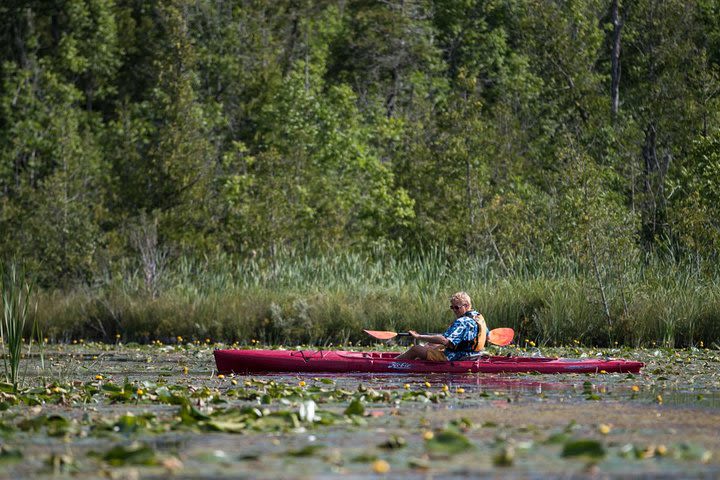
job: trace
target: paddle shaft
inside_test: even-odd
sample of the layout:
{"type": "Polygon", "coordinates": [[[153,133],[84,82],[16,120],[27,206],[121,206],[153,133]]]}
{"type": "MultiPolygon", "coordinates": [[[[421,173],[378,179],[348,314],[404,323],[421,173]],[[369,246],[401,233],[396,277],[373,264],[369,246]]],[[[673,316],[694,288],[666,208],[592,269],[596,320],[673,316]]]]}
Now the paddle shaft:
{"type": "MultiPolygon", "coordinates": [[[[490,331],[487,336],[487,340],[495,345],[504,346],[510,344],[514,336],[514,331],[510,328],[497,328],[490,331]]],[[[381,340],[388,340],[397,336],[412,336],[407,332],[377,331],[365,330],[365,332],[374,337],[381,340]]],[[[427,334],[430,335],[441,335],[436,333],[434,334],[427,334]]]]}

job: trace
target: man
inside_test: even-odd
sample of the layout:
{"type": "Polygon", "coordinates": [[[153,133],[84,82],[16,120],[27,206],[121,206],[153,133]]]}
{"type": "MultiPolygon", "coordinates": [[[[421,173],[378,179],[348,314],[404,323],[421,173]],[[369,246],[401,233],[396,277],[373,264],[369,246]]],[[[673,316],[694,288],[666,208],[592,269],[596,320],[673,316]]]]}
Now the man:
{"type": "Polygon", "coordinates": [[[400,360],[408,360],[455,361],[479,351],[483,349],[486,341],[488,330],[483,316],[478,312],[472,309],[471,300],[468,294],[464,292],[459,292],[452,295],[450,301],[450,307],[456,318],[447,330],[441,335],[421,335],[410,329],[409,334],[416,340],[427,342],[432,346],[415,345],[395,359],[400,360]]]}

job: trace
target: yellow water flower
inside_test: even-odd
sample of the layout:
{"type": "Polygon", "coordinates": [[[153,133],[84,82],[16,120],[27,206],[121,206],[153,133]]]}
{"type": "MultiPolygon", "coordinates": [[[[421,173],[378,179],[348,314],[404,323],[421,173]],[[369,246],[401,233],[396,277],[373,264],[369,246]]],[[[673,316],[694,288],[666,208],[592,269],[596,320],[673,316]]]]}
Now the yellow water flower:
{"type": "Polygon", "coordinates": [[[103,375],[99,374],[98,373],[95,377],[96,380],[101,380],[103,379],[103,375]]]}
{"type": "Polygon", "coordinates": [[[430,388],[431,386],[431,385],[427,380],[424,384],[426,388],[430,388]]]}
{"type": "Polygon", "coordinates": [[[142,396],[144,393],[144,391],[140,388],[138,388],[136,392],[138,396],[142,396]]]}
{"type": "Polygon", "coordinates": [[[187,375],[189,371],[189,368],[186,366],[184,366],[183,369],[183,374],[186,374],[187,375]]]}
{"type": "Polygon", "coordinates": [[[428,441],[434,438],[434,434],[433,432],[428,430],[428,431],[423,432],[423,436],[422,434],[424,440],[428,441]]]}
{"type": "Polygon", "coordinates": [[[380,459],[373,461],[372,467],[373,471],[378,474],[385,474],[389,472],[390,470],[390,466],[388,462],[384,460],[380,459]]]}
{"type": "Polygon", "coordinates": [[[232,379],[231,382],[233,385],[237,385],[237,383],[238,383],[236,379],[232,379]]]}
{"type": "Polygon", "coordinates": [[[409,390],[411,388],[410,385],[411,384],[406,384],[408,383],[404,384],[404,389],[409,390]]]}
{"type": "Polygon", "coordinates": [[[444,392],[448,392],[449,391],[449,387],[447,385],[443,385],[442,387],[442,391],[444,392]]]}
{"type": "Polygon", "coordinates": [[[221,374],[219,374],[218,373],[217,378],[222,380],[223,379],[225,378],[225,375],[221,374]]]}
{"type": "Polygon", "coordinates": [[[460,387],[456,389],[456,393],[460,394],[465,393],[465,389],[460,387]]]}
{"type": "Polygon", "coordinates": [[[304,387],[306,386],[306,382],[304,381],[300,381],[299,384],[300,387],[304,387]]]}
{"type": "Polygon", "coordinates": [[[635,385],[634,384],[631,388],[632,391],[635,392],[639,392],[640,389],[639,386],[635,385]]]}
{"type": "Polygon", "coordinates": [[[601,424],[598,426],[598,430],[601,434],[605,435],[609,434],[611,430],[611,426],[607,424],[601,424]]]}

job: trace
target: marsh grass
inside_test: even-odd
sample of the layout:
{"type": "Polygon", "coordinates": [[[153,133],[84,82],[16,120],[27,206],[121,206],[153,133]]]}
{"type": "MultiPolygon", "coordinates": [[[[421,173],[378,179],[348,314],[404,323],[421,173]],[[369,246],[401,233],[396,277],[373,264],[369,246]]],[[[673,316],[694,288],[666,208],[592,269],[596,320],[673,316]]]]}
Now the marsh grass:
{"type": "MultiPolygon", "coordinates": [[[[2,320],[0,324],[0,339],[3,345],[3,363],[6,382],[11,383],[16,391],[23,377],[20,370],[20,366],[27,328],[31,326],[30,338],[37,337],[42,345],[42,339],[38,325],[36,321],[30,326],[29,322],[31,297],[33,293],[33,282],[29,280],[24,269],[15,262],[8,264],[0,264],[0,294],[2,298],[2,320]]],[[[43,365],[45,360],[41,358],[41,362],[43,365]]]]}
{"type": "Polygon", "coordinates": [[[177,338],[249,342],[253,340],[265,344],[308,344],[325,345],[352,342],[371,342],[362,332],[363,328],[442,332],[453,318],[448,309],[448,296],[455,291],[466,290],[473,296],[474,306],[485,314],[490,327],[508,326],[516,329],[518,341],[531,340],[540,345],[581,343],[600,346],[613,344],[648,345],[654,343],[672,346],[693,345],[703,340],[708,344],[720,338],[720,290],[717,279],[700,275],[680,265],[647,264],[635,269],[628,267],[615,282],[610,275],[605,290],[611,315],[607,318],[595,281],[573,262],[555,259],[515,261],[516,269],[508,273],[484,258],[458,259],[437,248],[424,254],[395,257],[379,254],[346,253],[313,256],[288,252],[275,256],[236,260],[224,255],[200,260],[181,258],[167,266],[155,297],[146,293],[141,267],[124,269],[95,286],[65,291],[39,291],[39,317],[53,340],[64,341],[80,338],[114,341],[118,334],[125,341],[171,340],[177,338]]]}

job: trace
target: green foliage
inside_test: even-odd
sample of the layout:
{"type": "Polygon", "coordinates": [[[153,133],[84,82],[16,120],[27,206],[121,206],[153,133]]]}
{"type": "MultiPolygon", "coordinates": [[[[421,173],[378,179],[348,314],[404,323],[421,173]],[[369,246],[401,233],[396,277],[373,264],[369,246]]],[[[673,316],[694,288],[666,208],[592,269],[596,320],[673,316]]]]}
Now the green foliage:
{"type": "Polygon", "coordinates": [[[699,256],[715,260],[720,246],[720,231],[718,223],[720,216],[720,132],[717,131],[710,135],[701,137],[696,140],[686,160],[676,169],[671,185],[674,191],[671,197],[672,211],[669,219],[679,242],[685,251],[694,252],[699,256]]]}
{"type": "MultiPolygon", "coordinates": [[[[562,318],[574,336],[587,331],[559,307],[567,302],[595,328],[598,343],[631,337],[631,322],[645,315],[633,301],[650,291],[641,272],[650,264],[666,262],[674,277],[700,284],[717,275],[718,131],[720,124],[720,27],[716,0],[645,0],[618,3],[618,22],[613,23],[612,2],[598,0],[552,1],[409,0],[332,2],[169,0],[65,0],[57,4],[15,2],[0,6],[0,258],[21,258],[49,297],[68,301],[47,309],[64,317],[72,310],[79,332],[94,324],[100,337],[137,324],[138,336],[191,298],[197,288],[182,269],[203,259],[270,262],[288,249],[316,259],[380,258],[401,268],[408,259],[437,255],[431,262],[420,261],[415,294],[404,289],[398,298],[419,298],[425,306],[448,282],[438,274],[444,262],[461,263],[519,282],[528,296],[496,305],[543,342],[563,336],[557,318],[562,318]],[[542,291],[553,299],[546,304],[536,286],[557,278],[573,287],[568,292],[542,291]],[[611,110],[611,80],[619,81],[619,109],[611,110]],[[142,309],[132,302],[139,291],[152,302],[142,309]],[[612,70],[616,42],[621,71],[612,70]]],[[[282,303],[264,300],[272,295],[260,282],[279,264],[250,266],[262,308],[250,307],[251,327],[233,326],[230,335],[262,332],[267,338],[316,338],[328,335],[328,329],[313,322],[313,302],[289,288],[282,303]],[[256,327],[267,318],[278,326],[256,327]]],[[[223,331],[231,319],[209,299],[197,299],[196,331],[223,331]]],[[[645,334],[673,343],[685,333],[667,323],[650,327],[645,334]]],[[[343,307],[331,314],[331,300],[314,305],[347,337],[343,307]]],[[[333,279],[322,285],[345,299],[356,294],[333,279]]],[[[377,308],[376,321],[400,321],[377,308]]],[[[233,311],[243,303],[225,298],[233,311]]],[[[335,278],[356,273],[353,266],[335,278]]],[[[698,310],[694,318],[714,317],[698,310]]],[[[435,317],[419,316],[429,325],[435,317]]]]}

